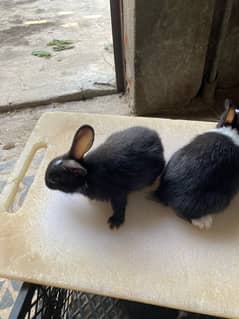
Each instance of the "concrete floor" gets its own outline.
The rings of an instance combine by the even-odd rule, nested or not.
[[[71,98],[75,93],[80,97],[79,92],[95,95],[114,90],[115,80],[112,46],[110,11],[109,0],[34,0],[0,0],[0,7],[1,16],[0,21],[0,109],[4,110],[8,106],[31,103],[36,101],[40,102],[51,101],[63,95]],[[46,44],[53,39],[65,39],[74,41],[74,48],[69,50],[55,52]],[[49,59],[36,57],[31,54],[33,50],[48,50],[53,55]]]

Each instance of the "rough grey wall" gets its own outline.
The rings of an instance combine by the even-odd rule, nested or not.
[[[152,0],[148,1],[140,0],[136,0],[135,7],[135,62],[135,77],[134,81],[135,110],[137,114],[155,114],[159,113],[159,109],[180,107],[188,103],[197,93],[201,84],[207,50],[214,5],[214,0],[159,0]]]
[[[218,81],[218,88],[229,88],[239,86],[239,1],[235,0],[234,3],[228,28],[227,35],[225,41],[219,66]]]

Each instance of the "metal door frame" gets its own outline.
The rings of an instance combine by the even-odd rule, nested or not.
[[[122,0],[110,0],[111,18],[112,33],[114,53],[115,71],[116,76],[116,80],[117,92],[125,92],[125,60],[124,56],[123,33],[123,5]]]

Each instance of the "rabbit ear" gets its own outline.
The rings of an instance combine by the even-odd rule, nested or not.
[[[94,139],[94,130],[91,126],[87,125],[82,125],[77,131],[74,137],[72,145],[70,151],[70,156],[77,160],[80,160],[87,151],[92,147]]]
[[[231,125],[234,121],[236,116],[236,110],[234,106],[230,105],[229,104],[226,115],[225,116],[225,124]]]

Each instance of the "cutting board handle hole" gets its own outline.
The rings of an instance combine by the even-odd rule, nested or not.
[[[34,150],[30,157],[30,161],[26,164],[28,164],[23,175],[21,179],[20,177],[17,186],[17,188],[13,197],[12,202],[8,210],[9,213],[16,213],[21,206],[22,206],[27,195],[34,180],[37,171],[45,155],[46,151],[46,146],[40,146]]]

